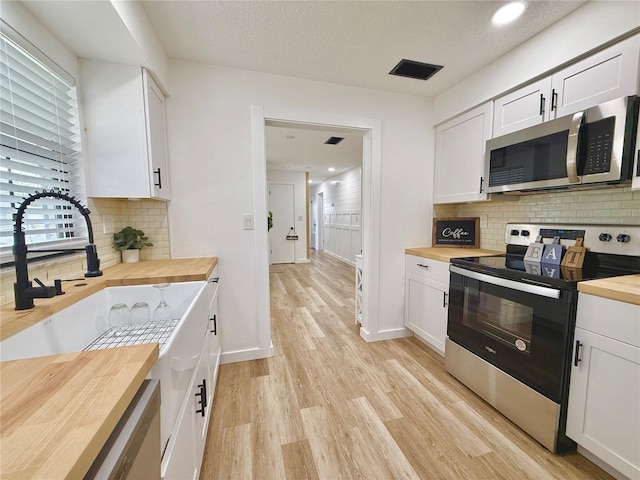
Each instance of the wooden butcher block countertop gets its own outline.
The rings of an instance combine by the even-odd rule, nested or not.
[[[1,362],[0,369],[2,380],[0,392],[0,433],[2,456],[0,464],[0,477],[6,480],[81,478],[85,475],[159,356],[158,343],[142,345]]]
[[[3,304],[0,308],[0,341],[9,337],[59,311],[97,292],[106,287],[139,285],[161,283],[165,282],[170,283],[192,281],[203,281],[207,279],[217,264],[217,257],[203,257],[199,258],[154,260],[142,261],[134,263],[121,263],[104,269],[103,276],[70,282],[63,282],[63,289],[66,293],[62,295],[44,299],[34,299],[35,307],[27,310],[16,311],[14,303]]]
[[[632,275],[578,282],[578,291],[598,296],[631,304],[640,305],[640,274]]]
[[[467,248],[435,247],[425,247],[421,248],[407,248],[404,253],[408,254],[439,261],[448,262],[453,258],[470,257],[487,256],[504,254],[504,252],[483,249]]]

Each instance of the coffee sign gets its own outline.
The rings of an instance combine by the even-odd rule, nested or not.
[[[473,217],[471,218],[441,218],[433,220],[433,228],[432,243],[434,247],[459,247],[478,248],[479,244],[479,217]]]

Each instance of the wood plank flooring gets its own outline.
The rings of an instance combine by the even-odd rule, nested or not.
[[[354,268],[327,255],[312,251],[311,264],[273,266],[270,274],[272,331],[275,354],[270,359],[221,365],[200,479],[266,480],[339,479],[388,480],[393,479],[607,479],[611,477],[577,453],[553,455],[444,371],[443,358],[413,337],[367,344],[360,337],[354,322]]]

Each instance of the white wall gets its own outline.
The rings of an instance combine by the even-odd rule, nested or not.
[[[290,184],[294,186],[294,205],[295,229],[298,239],[295,243],[295,263],[307,262],[307,258],[306,247],[307,243],[306,228],[307,210],[306,203],[306,178],[304,172],[296,172],[267,169],[267,183]],[[302,215],[302,220],[298,219]]]
[[[403,297],[404,249],[408,246],[426,244],[430,237],[431,189],[424,186],[433,184],[433,135],[429,99],[240,70],[172,60],[170,64],[171,96],[167,103],[173,197],[169,209],[172,257],[216,255],[220,258],[221,288],[220,303],[223,334],[223,350],[228,360],[232,352],[253,351],[258,356],[260,326],[257,320],[260,299],[256,297],[256,272],[263,267],[255,264],[252,254],[256,242],[266,242],[266,238],[256,238],[255,231],[242,230],[242,213],[250,213],[254,203],[252,183],[251,105],[285,109],[294,108],[358,119],[365,118],[382,121],[381,170],[380,258],[372,259],[380,266],[379,331],[403,330]],[[253,212],[257,218],[267,212]]]
[[[543,31],[531,39],[433,99],[433,114],[434,124],[438,124],[460,113],[495,97],[580,56],[632,30],[640,28],[640,1],[591,1]]]
[[[324,251],[355,265],[355,255],[361,253],[362,243],[362,220],[361,216],[362,184],[362,167],[358,166],[331,178],[309,189],[314,194],[323,193],[324,223]]]

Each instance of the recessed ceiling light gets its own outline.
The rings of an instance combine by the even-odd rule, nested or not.
[[[492,23],[495,25],[504,25],[509,23],[515,20],[523,13],[526,8],[526,3],[523,1],[515,1],[505,4],[495,12],[492,18]]]
[[[310,184],[313,182],[310,178],[308,181],[309,185]]]
[[[333,167],[329,167],[328,170],[330,172],[334,172],[335,170],[335,168]]]

